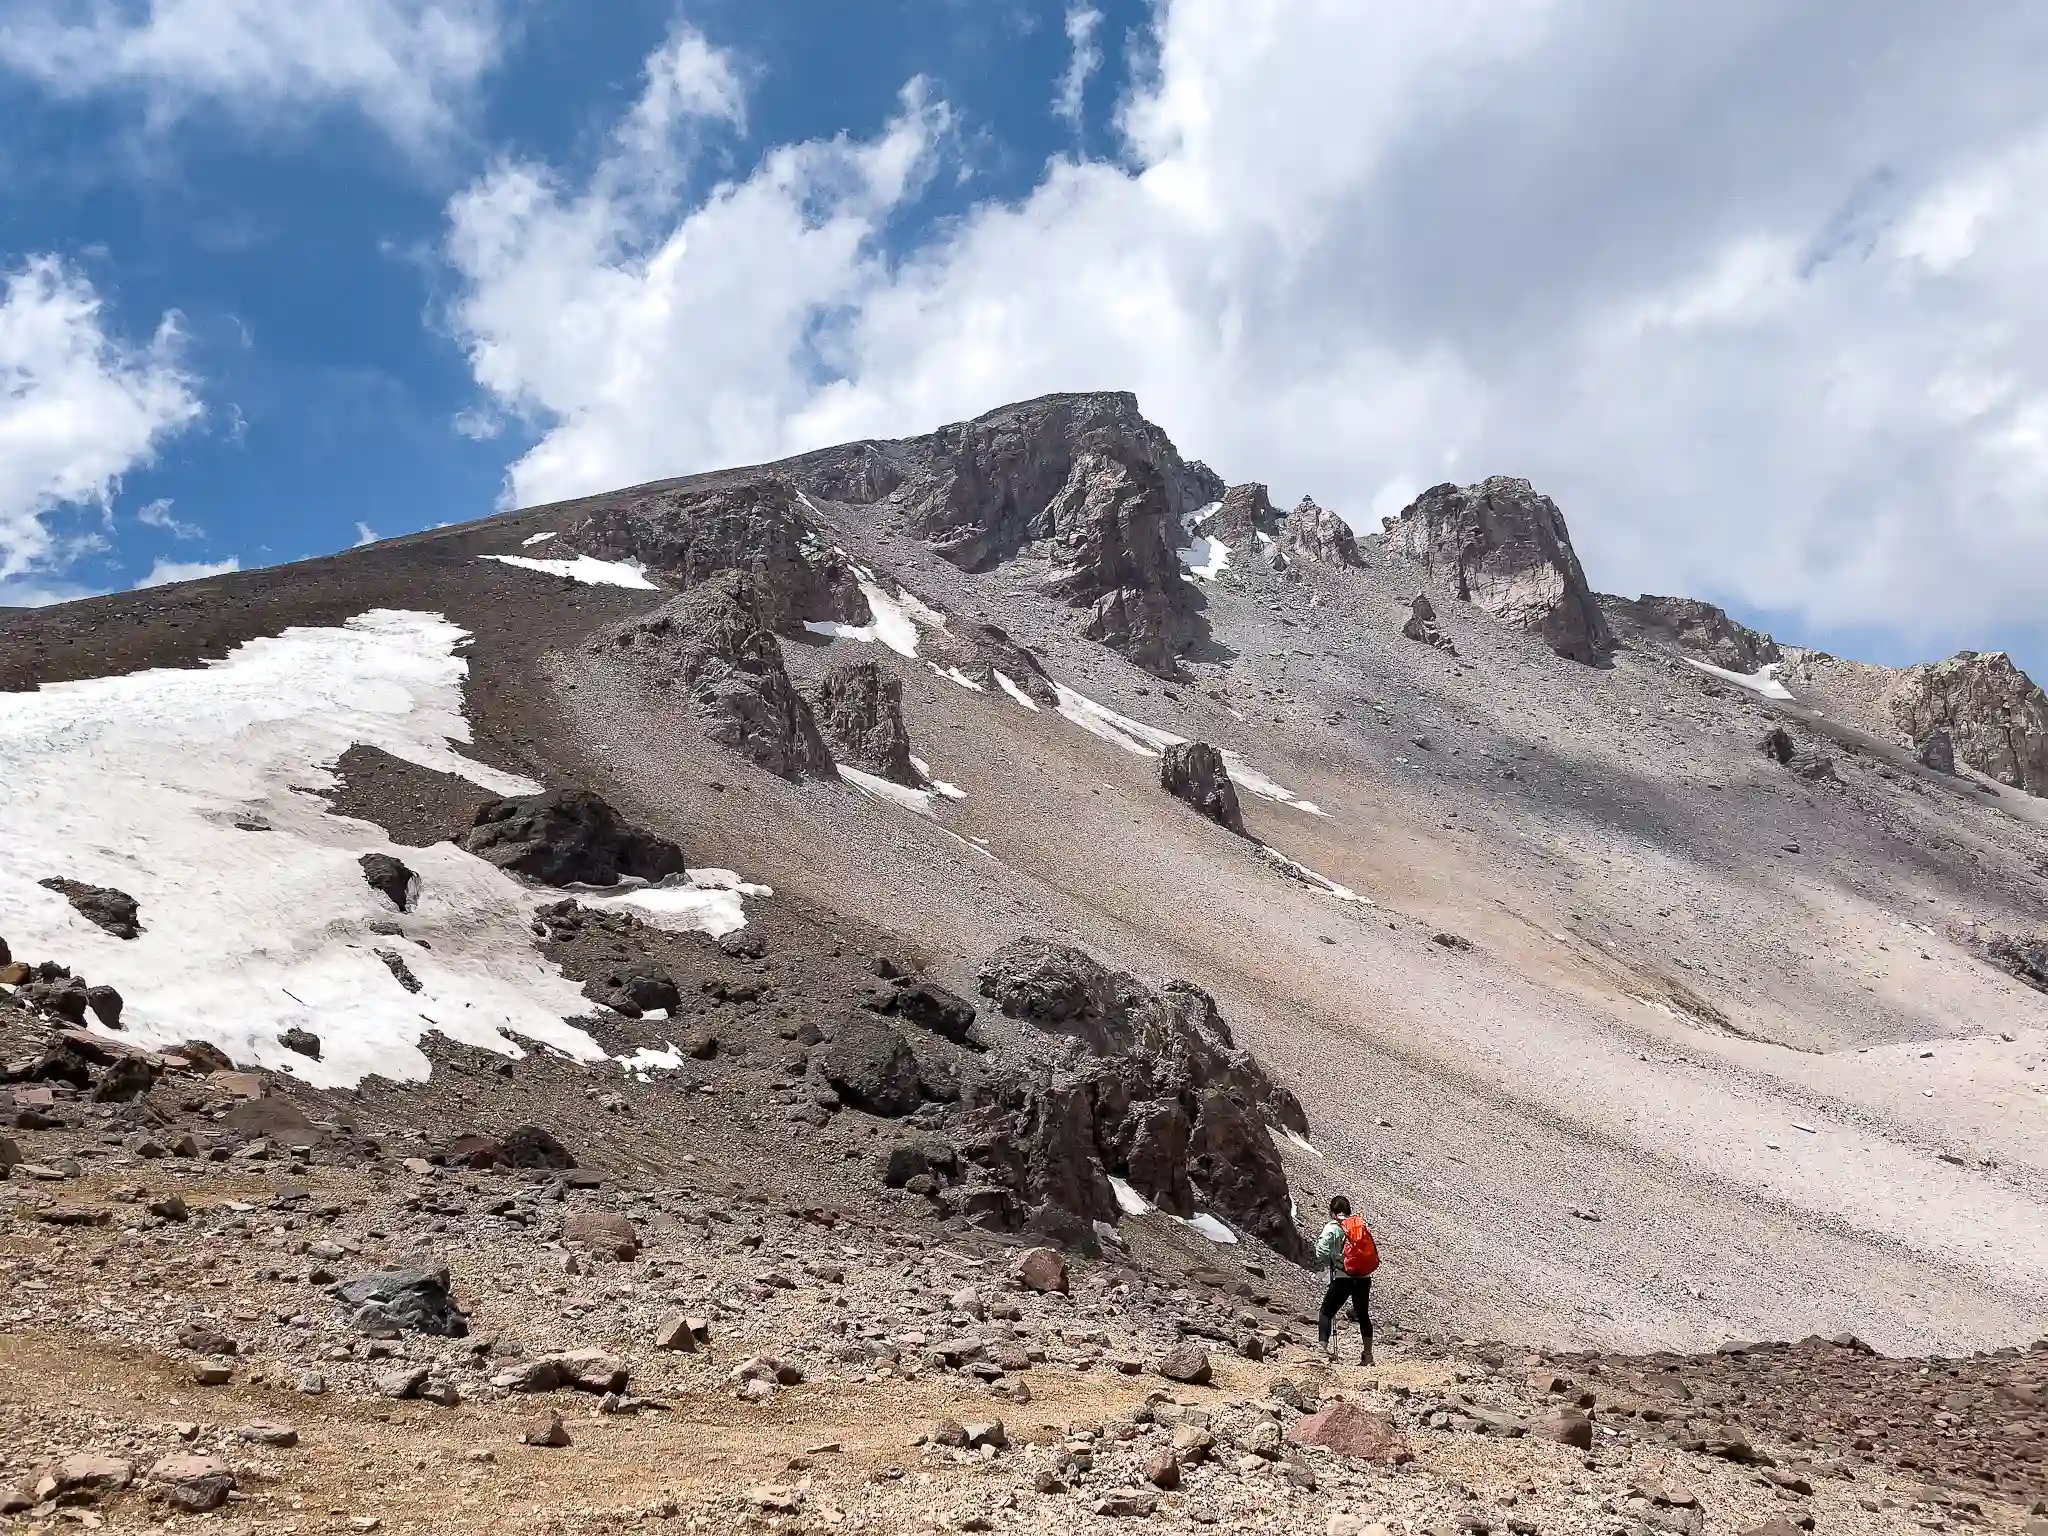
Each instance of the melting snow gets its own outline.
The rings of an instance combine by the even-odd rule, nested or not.
[[[1223,1222],[1210,1213],[1199,1213],[1187,1221],[1186,1225],[1216,1243],[1234,1245],[1238,1243],[1237,1235]]]
[[[643,1047],[625,1056],[617,1058],[626,1071],[644,1080],[652,1070],[680,1070],[686,1062],[681,1049],[672,1042],[665,1048],[660,1050]]]
[[[1185,743],[1186,739],[1120,714],[1062,684],[1055,684],[1060,714],[1083,729],[1136,755],[1159,756],[1169,746]],[[1251,794],[1289,805],[1310,815],[1327,815],[1319,807],[1249,766],[1240,755],[1225,748],[1221,752],[1233,782]]]
[[[945,798],[952,799],[966,799],[965,791],[956,785],[933,777],[930,764],[917,756],[911,754],[910,762],[918,774],[926,780],[931,791]]]
[[[579,555],[572,559],[547,559],[508,555],[484,555],[479,558],[521,568],[567,578],[582,584],[611,586],[637,590],[659,591],[659,587],[648,579],[638,564],[602,561],[585,555]]]
[[[1192,543],[1179,551],[1179,558],[1191,578],[1200,581],[1212,581],[1227,568],[1230,561],[1231,547],[1221,540],[1209,535],[1196,535]]]
[[[1033,712],[1039,711],[1040,706],[1021,686],[1000,670],[992,669],[994,678],[1003,691],[1022,707]]]
[[[651,918],[654,926],[670,931],[697,931],[716,939],[746,926],[743,898],[771,896],[772,887],[743,881],[734,871],[708,868],[688,870],[684,876],[670,876],[659,884],[638,886],[628,889],[578,887],[572,892],[581,905],[601,908],[628,907]]]
[[[534,534],[521,541],[523,547],[528,547],[554,539],[558,534],[554,531],[546,531]]]
[[[875,797],[927,816],[934,814],[934,791],[901,785],[878,775],[840,764],[837,772],[842,780]]]
[[[1376,905],[1373,901],[1265,845],[1260,845],[1259,851],[1263,857],[1278,866],[1286,873],[1317,890],[1340,900],[1367,906]]]
[[[966,675],[955,666],[940,667],[935,663],[926,663],[937,674],[973,691],[986,692],[985,685]]]
[[[1722,680],[1766,698],[1784,701],[1793,701],[1794,697],[1776,678],[1780,663],[1768,663],[1752,674],[1745,674],[1722,668],[1688,657],[1681,657],[1686,664]]]
[[[1304,1137],[1288,1128],[1274,1127],[1276,1133],[1284,1139],[1302,1150],[1320,1159],[1325,1156]]]
[[[426,1077],[430,1065],[416,1042],[427,1031],[515,1057],[514,1034],[589,1061],[605,1053],[564,1018],[590,1011],[579,987],[534,951],[528,928],[537,893],[451,843],[395,850],[378,827],[330,814],[318,793],[334,787],[333,761],[358,742],[501,794],[533,793],[540,786],[460,756],[449,744],[470,739],[462,708],[464,632],[436,614],[375,610],[337,627],[298,628],[247,643],[200,669],[160,669],[0,695],[0,902],[17,954],[58,960],[125,995],[125,1038],[150,1047],[207,1039],[232,1055],[324,1085],[347,1085],[372,1072],[400,1080]],[[130,942],[105,934],[36,882],[52,875],[117,887],[138,898],[143,934]],[[375,935],[369,926],[398,916],[357,867],[363,852],[394,850],[421,876],[419,905],[400,921],[408,938]],[[322,1037],[320,1062],[284,1050],[277,1034],[298,1025]],[[377,956],[378,947],[398,952],[423,988],[408,994]]]
[[[1128,1215],[1141,1216],[1152,1213],[1157,1208],[1124,1180],[1111,1175],[1110,1181],[1119,1209]]]
[[[906,657],[917,657],[920,640],[918,618],[935,627],[943,625],[943,617],[904,590],[896,597],[889,596],[865,568],[855,567],[858,584],[871,609],[872,621],[866,625],[856,625],[837,620],[805,622],[806,630],[837,639],[882,644]]]

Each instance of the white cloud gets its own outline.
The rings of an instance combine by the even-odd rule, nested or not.
[[[239,559],[230,557],[216,562],[177,562],[160,558],[155,561],[147,575],[135,583],[135,589],[139,590],[237,572],[241,569]]]
[[[1057,84],[1052,110],[1076,135],[1081,131],[1087,83],[1103,62],[1103,56],[1095,35],[1103,19],[1101,11],[1087,5],[1073,5],[1066,13],[1065,28],[1071,51],[1068,64]]]
[[[153,122],[169,122],[206,102],[259,123],[295,118],[310,108],[344,105],[357,109],[394,140],[412,151],[425,148],[454,128],[480,76],[496,61],[503,40],[497,0],[123,0],[0,0],[0,64],[64,96],[130,91],[143,98]]]
[[[136,519],[140,524],[162,530],[181,540],[204,537],[204,527],[179,520],[173,515],[173,502],[168,498],[157,498],[143,505],[136,513]]]
[[[1889,0],[1735,0],[1709,8],[1653,0],[1400,0],[1369,6],[1166,0],[1156,13],[1155,58],[1121,106],[1118,161],[1051,160],[1032,193],[928,228],[893,262],[877,246],[946,153],[946,110],[915,93],[877,136],[772,147],[745,178],[683,206],[624,196],[631,132],[583,186],[533,164],[506,165],[453,201],[447,252],[463,283],[453,317],[490,401],[539,423],[543,437],[509,472],[514,500],[553,498],[865,436],[912,433],[1048,389],[1130,388],[1184,448],[1289,500],[1306,491],[1363,523],[1413,487],[1493,473],[1527,474],[1561,502],[1596,582],[1612,589],[1691,590],[1820,624],[1983,643],[2039,619],[2039,573],[2048,567],[2048,284],[2048,139],[2029,65],[2048,44],[2048,11],[2002,0],[1956,15]]]
[[[178,366],[176,319],[167,315],[149,343],[132,346],[108,331],[100,299],[87,277],[54,257],[40,256],[0,278],[0,581],[59,569],[81,549],[104,543],[96,533],[53,529],[51,516],[61,508],[95,509],[105,519],[123,474],[152,460],[161,443],[198,420],[202,410],[192,382]]]
[[[380,536],[366,522],[356,521],[355,526],[356,536],[353,547],[359,548],[378,542]]]

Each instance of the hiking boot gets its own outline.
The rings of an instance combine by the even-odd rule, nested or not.
[[[1359,1365],[1369,1367],[1375,1364],[1372,1344],[1368,1343],[1362,1349],[1359,1361]]]

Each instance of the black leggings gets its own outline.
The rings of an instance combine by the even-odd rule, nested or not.
[[[1319,1341],[1325,1345],[1329,1343],[1334,1320],[1346,1301],[1351,1301],[1364,1343],[1369,1347],[1373,1336],[1370,1308],[1371,1276],[1357,1277],[1336,1273],[1331,1279],[1319,1312]]]

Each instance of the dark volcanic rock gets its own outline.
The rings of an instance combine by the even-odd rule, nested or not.
[[[830,536],[804,506],[789,480],[765,472],[709,488],[659,490],[630,502],[599,508],[566,535],[580,549],[614,559],[636,561],[686,588],[725,575],[744,575],[755,596],[761,622],[772,630],[792,632],[808,619],[867,623],[872,617],[848,561],[833,550]]]
[[[113,936],[125,940],[132,940],[140,936],[139,909],[136,899],[117,889],[91,885],[63,877],[40,879],[39,885],[63,895],[80,914]]]
[[[321,1059],[322,1043],[318,1035],[301,1027],[291,1027],[280,1033],[278,1040],[287,1049],[315,1060]]]
[[[838,662],[824,674],[812,699],[813,714],[836,759],[906,786],[922,787],[924,781],[911,762],[910,741],[901,713],[902,683],[877,661],[865,659]]]
[[[612,631],[606,649],[635,667],[657,689],[671,692],[713,741],[786,778],[833,775],[834,764],[809,706],[787,675],[780,647],[758,605],[759,590],[751,578],[728,574],[707,581],[644,618],[627,621]]]
[[[1942,727],[1950,733],[1955,756],[1984,775],[2035,795],[2048,796],[2048,696],[2003,652],[1981,653],[1964,651],[1942,662],[1909,667],[1892,693],[1890,705],[1893,721],[1908,741],[1920,742]]]
[[[1210,744],[1198,741],[1168,745],[1161,757],[1160,782],[1164,791],[1194,808],[1198,813],[1240,835],[1244,830],[1238,799],[1221,752]]]
[[[1938,726],[1917,743],[1916,758],[1927,768],[1946,775],[1954,775],[1956,771],[1956,757],[1952,735],[1947,726]]]
[[[1457,654],[1455,644],[1438,628],[1436,611],[1427,594],[1419,593],[1410,602],[1410,612],[1402,627],[1404,637],[1443,650],[1452,656]]]
[[[852,1014],[838,1025],[832,1038],[816,1056],[825,1078],[849,1106],[875,1115],[895,1119],[914,1111],[923,1100],[923,1085],[916,1057],[900,1032],[886,1021],[864,1014]]]
[[[970,1001],[933,982],[904,980],[899,986],[874,1000],[872,1005],[876,1011],[899,1017],[916,1026],[959,1044],[972,1044],[971,1034],[978,1011]]]
[[[491,801],[479,809],[475,825],[459,840],[463,848],[502,868],[552,886],[579,884],[609,886],[626,877],[657,881],[686,870],[683,852],[676,844],[629,824],[602,798],[588,790],[553,790],[537,795]]]
[[[680,1006],[680,992],[669,974],[650,964],[636,963],[613,970],[600,980],[586,985],[586,993],[594,999],[629,1017],[638,1017],[645,1013],[658,1010],[674,1010]]]
[[[1759,751],[1779,764],[1789,768],[1800,776],[1811,780],[1831,780],[1835,778],[1832,760],[1827,754],[1799,743],[1784,725],[1776,725],[1759,742]]]
[[[118,990],[111,986],[102,984],[88,987],[86,994],[87,1007],[107,1029],[120,1029],[124,1009],[124,999]]]
[[[1993,964],[2038,990],[2048,993],[2048,942],[2041,939],[2030,940],[2005,934],[1993,933],[1983,943],[1984,952]]]
[[[359,862],[366,884],[384,895],[400,911],[410,910],[418,895],[419,883],[417,874],[397,858],[387,854],[373,852],[362,856]]]
[[[981,990],[1009,1015],[1076,1042],[1072,1059],[1049,1079],[1014,1083],[973,1110],[966,1152],[1016,1195],[1038,1224],[1057,1231],[1061,1214],[1084,1222],[1116,1216],[1109,1176],[1120,1176],[1161,1208],[1182,1216],[1210,1209],[1292,1257],[1302,1250],[1293,1224],[1286,1178],[1267,1126],[1305,1132],[1308,1124],[1297,1100],[1235,1044],[1208,993],[1178,980],[1155,992],[1126,974],[1110,971],[1082,950],[1036,938],[1019,938],[992,954],[981,971]]]
[[[334,1286],[331,1293],[351,1310],[351,1321],[360,1332],[389,1335],[410,1331],[444,1337],[465,1337],[469,1329],[466,1320],[455,1306],[450,1293],[450,1272],[445,1264],[366,1273]]]
[[[1190,495],[1211,499],[1216,477],[1183,461],[1165,434],[1141,416],[1135,397],[1127,393],[1054,395],[1014,404],[923,437],[876,446],[902,477],[882,503],[945,558],[966,570],[981,570],[1019,553],[1028,545],[1050,540],[1055,569],[1046,590],[1072,606],[1090,611],[1083,631],[1162,676],[1175,673],[1175,655],[1198,630],[1194,594],[1182,577],[1176,551]]]
[[[1602,610],[1623,637],[1639,642],[1660,644],[1690,652],[1726,670],[1752,675],[1768,664],[1782,660],[1780,649],[1770,636],[1736,622],[1719,606],[1695,599],[1644,594],[1633,601],[1603,593],[1597,598]]]
[[[1347,567],[1361,567],[1365,564],[1352,529],[1338,514],[1321,507],[1306,495],[1288,516],[1281,530],[1280,541],[1283,548],[1324,564]]]
[[[1445,483],[1426,491],[1389,525],[1389,547],[1412,558],[1452,587],[1457,596],[1543,638],[1559,656],[1588,664],[1602,663],[1614,644],[1605,619],[1587,584],[1559,509],[1525,480],[1496,476],[1464,488]]]

